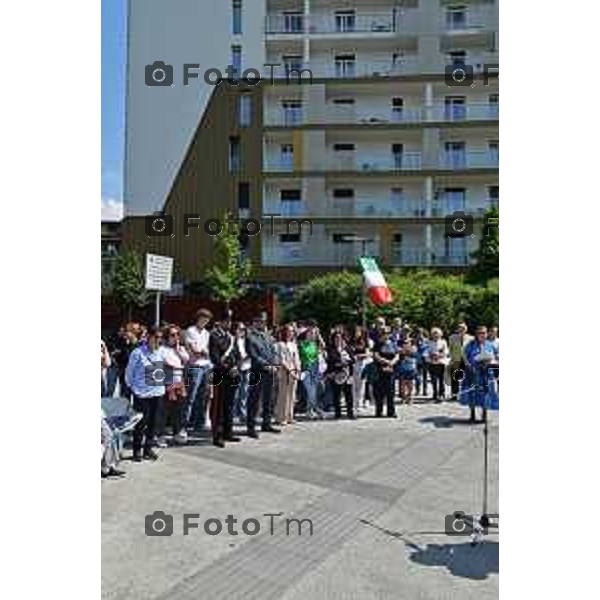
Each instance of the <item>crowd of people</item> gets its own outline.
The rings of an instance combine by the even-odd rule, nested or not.
[[[394,319],[390,325],[380,316],[370,328],[357,327],[350,331],[345,325],[338,325],[323,333],[314,320],[287,323],[268,330],[266,315],[257,315],[250,323],[234,322],[229,311],[216,320],[209,310],[199,309],[191,326],[184,330],[171,323],[158,328],[129,323],[120,329],[116,336],[101,343],[101,397],[122,397],[130,409],[129,418],[117,423],[102,413],[102,476],[119,476],[123,474],[117,467],[120,450],[119,432],[132,429],[133,461],[158,459],[156,449],[173,444],[186,444],[191,433],[203,435],[204,430],[211,429],[213,445],[220,447],[240,441],[235,429],[243,428],[247,436],[258,439],[257,421],[263,433],[278,434],[301,414],[307,419],[322,419],[329,413],[339,420],[343,413],[350,419],[373,414],[377,418],[398,418],[397,404],[410,404],[415,396],[437,403],[456,399],[470,407],[470,421],[476,422],[476,408],[480,406],[483,420],[489,401],[488,385],[489,373],[498,381],[499,347],[498,329],[479,326],[471,336],[462,321],[447,339],[438,326],[428,330]]]

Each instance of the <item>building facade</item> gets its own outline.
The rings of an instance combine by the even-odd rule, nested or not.
[[[198,281],[210,261],[214,239],[203,230],[202,223],[231,211],[237,217],[261,220],[260,235],[243,236],[242,244],[255,266],[256,281],[295,282],[321,271],[354,266],[362,252],[378,257],[385,267],[466,269],[483,229],[483,214],[499,202],[498,4],[496,0],[208,0],[130,0],[124,243],[175,257],[176,275],[183,282]],[[448,219],[458,211],[474,218],[474,236],[447,237]],[[173,66],[172,86],[147,85],[147,67],[159,60]],[[160,209],[172,218],[173,229],[158,235],[148,229],[148,216]],[[209,68],[224,70],[232,64],[235,81],[211,85],[202,77]],[[190,215],[197,215],[200,227],[184,231]],[[257,85],[250,69],[256,69],[263,77]],[[183,83],[185,71],[199,75]],[[246,73],[247,83],[237,79]]]

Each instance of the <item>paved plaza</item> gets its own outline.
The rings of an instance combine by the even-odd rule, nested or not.
[[[343,600],[395,599],[420,600],[484,600],[498,597],[499,533],[486,534],[482,543],[472,547],[469,537],[444,536],[444,516],[455,511],[481,512],[483,481],[483,426],[467,424],[468,410],[453,403],[415,405],[399,407],[399,420],[374,419],[298,422],[278,435],[263,434],[259,441],[247,438],[224,449],[213,448],[208,438],[194,440],[187,446],[163,450],[159,462],[137,464],[125,459],[120,466],[128,472],[124,479],[102,481],[102,598],[124,600],[218,600],[222,599]],[[498,512],[498,414],[490,414],[490,512]],[[173,515],[173,536],[146,537],[145,516],[157,510]],[[183,536],[183,513],[199,513],[198,528]],[[220,519],[224,530],[212,537],[203,530],[206,519]],[[260,532],[252,537],[243,533],[242,524],[247,518],[260,521]],[[227,534],[226,515],[235,516],[237,536]],[[312,536],[306,522],[298,536],[297,523],[285,519],[312,520]],[[271,518],[264,513],[284,513]]]

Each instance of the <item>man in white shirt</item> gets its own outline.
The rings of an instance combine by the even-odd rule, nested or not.
[[[203,430],[206,422],[206,407],[204,403],[206,376],[211,366],[209,355],[209,332],[206,328],[213,316],[208,309],[200,309],[196,312],[195,324],[187,329],[185,333],[185,345],[189,354],[188,370],[189,374],[189,388],[187,398],[181,416],[181,429],[178,436],[178,442],[187,440],[187,427],[195,425],[197,430]],[[195,423],[190,421],[195,414]]]

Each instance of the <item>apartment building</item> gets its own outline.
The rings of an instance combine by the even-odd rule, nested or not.
[[[276,282],[300,281],[316,272],[352,266],[364,250],[388,267],[466,269],[482,231],[482,216],[488,207],[499,205],[498,71],[489,66],[498,64],[498,0],[175,0],[167,4],[153,0],[130,0],[130,13],[125,190],[125,241],[146,250],[174,255],[182,281],[197,281],[211,258],[213,239],[205,234],[183,236],[184,215],[194,213],[219,218],[227,209],[245,219],[271,215],[276,225],[242,241],[254,263],[256,280]],[[236,73],[258,68],[265,78],[257,85],[208,85],[200,77],[187,87],[177,80],[171,87],[148,87],[142,80],[145,66],[160,58],[181,72],[183,63],[202,63],[202,68],[234,66]],[[175,217],[175,236],[147,238],[143,218],[157,209]],[[475,237],[448,238],[444,219],[459,210],[476,218]],[[464,85],[456,85],[446,72],[450,65],[464,71]],[[289,220],[311,221],[300,229]]]

